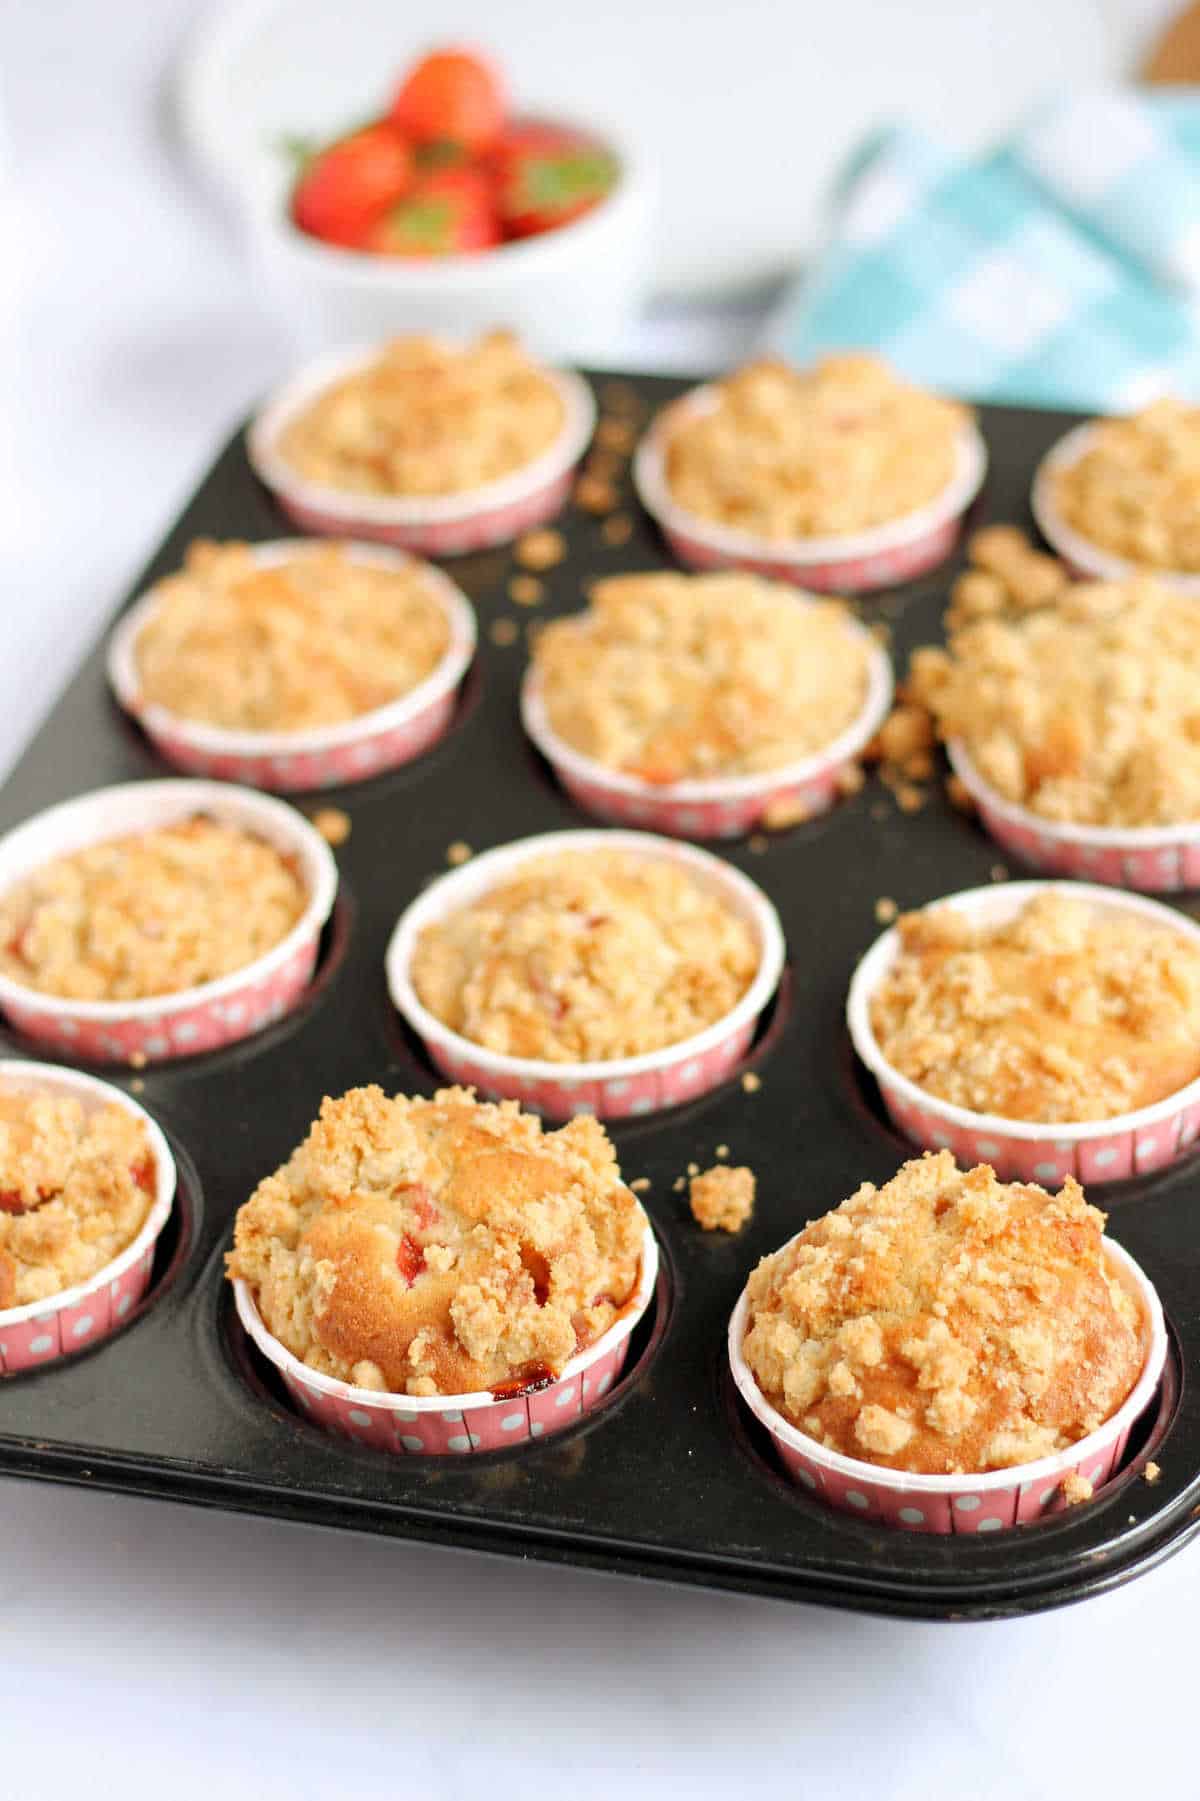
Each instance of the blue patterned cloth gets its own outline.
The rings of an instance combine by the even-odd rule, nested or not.
[[[975,159],[958,159],[911,129],[887,129],[862,148],[839,179],[826,251],[776,311],[768,331],[768,346],[801,363],[834,348],[874,346],[911,378],[976,399],[1092,410],[1131,408],[1167,388],[1200,400],[1200,95],[1181,90],[1168,95],[1113,91],[1060,100],[1038,111],[1009,142]]]

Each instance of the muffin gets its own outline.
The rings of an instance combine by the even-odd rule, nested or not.
[[[308,905],[308,894],[292,860],[265,840],[236,825],[198,814],[178,822],[92,844],[47,862],[0,895],[0,975],[42,995],[87,1002],[135,1001],[182,991],[241,970],[280,944],[300,921]]]
[[[387,1096],[376,1086],[326,1100],[306,1139],[279,1171],[264,1179],[238,1213],[228,1273],[249,1285],[266,1329],[306,1368],[368,1391],[425,1398],[492,1391],[511,1396],[554,1380],[569,1362],[609,1330],[637,1296],[646,1219],[638,1201],[622,1181],[613,1148],[597,1121],[583,1117],[554,1132],[512,1103],[488,1105],[463,1088],[444,1089],[430,1099]]]
[[[987,925],[948,905],[905,914],[898,920],[899,953],[870,999],[870,1023],[883,1058],[918,1088],[958,1107],[1021,1121],[1048,1123],[1105,1120],[1154,1105],[1200,1077],[1200,942],[1133,913],[1101,911],[1063,887],[1039,891],[1011,918]]]
[[[532,858],[468,904],[426,925],[417,938],[409,972],[417,998],[433,1017],[463,1038],[501,1056],[557,1063],[591,1063],[642,1056],[689,1039],[729,1015],[749,989],[760,967],[761,951],[747,922],[724,899],[675,861],[604,849],[571,849]]]
[[[1103,1428],[1132,1393],[1147,1362],[1149,1330],[1134,1295],[1105,1255],[1104,1219],[1070,1178],[1056,1196],[1033,1184],[1001,1184],[986,1164],[963,1172],[945,1152],[909,1162],[881,1189],[869,1183],[757,1266],[748,1283],[743,1358],[763,1396],[784,1421],[826,1451],[891,1470],[938,1476],[977,1474],[1028,1465],[1078,1444]]]
[[[1079,454],[1047,470],[1047,494],[1062,521],[1088,543],[1131,564],[1161,571],[1200,574],[1200,407],[1189,407],[1177,399],[1164,398],[1134,415],[1096,421],[1086,431]]]
[[[161,707],[182,719],[239,732],[305,733],[359,718],[407,695],[434,672],[449,646],[451,632],[446,610],[421,564],[354,557],[349,546],[294,547],[291,556],[267,562],[249,545],[198,541],[188,549],[183,569],[152,590],[152,606],[132,645],[140,703]]]
[[[88,1110],[75,1095],[10,1087],[0,1080],[0,1311],[44,1301],[90,1280],[131,1245],[147,1221],[157,1193],[158,1171],[145,1125],[133,1112],[113,1103]]]
[[[774,542],[829,538],[859,533],[903,518],[937,499],[954,479],[961,436],[970,418],[967,409],[910,385],[872,354],[845,354],[828,357],[800,371],[779,360],[754,361],[706,390],[712,403],[680,417],[670,430],[664,447],[665,479],[671,500],[697,518]]]
[[[788,587],[745,574],[686,575],[650,571],[597,582],[586,613],[550,623],[537,635],[532,666],[547,724],[567,746],[603,767],[656,784],[770,772],[813,756],[844,733],[864,711],[869,681],[868,642],[841,603],[804,598]]]
[[[1200,615],[1194,601],[1146,577],[1123,582],[1075,584],[1062,591],[1054,604],[1017,617],[983,617],[953,629],[946,651],[927,649],[914,657],[910,684],[915,695],[933,711],[942,734],[961,745],[978,774],[998,796],[1050,822],[1125,828],[1200,821]]]
[[[563,398],[556,383],[526,353],[513,335],[497,330],[461,346],[423,335],[397,338],[374,359],[325,386],[285,424],[278,441],[279,456],[295,475],[314,485],[362,495],[416,499],[462,495],[520,471],[554,446],[566,423]]]

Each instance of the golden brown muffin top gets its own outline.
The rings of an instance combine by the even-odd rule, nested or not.
[[[977,1473],[1029,1463],[1073,1444],[1100,1427],[1127,1398],[1145,1365],[1146,1327],[1138,1302],[1106,1264],[1101,1247],[1104,1218],[1070,1177],[1056,1197],[1031,1184],[1001,1184],[986,1164],[961,1173],[948,1152],[909,1162],[881,1189],[869,1183],[760,1264],[750,1278],[745,1360],[767,1399],[791,1424],[833,1451],[882,1466],[925,1474]]]
[[[494,331],[460,347],[420,335],[398,337],[367,365],[331,383],[290,422],[280,436],[279,453],[298,475],[317,484],[370,495],[432,497],[465,492],[516,472],[551,447],[564,426],[564,406],[557,388],[509,332]]]
[[[749,926],[726,902],[686,869],[665,859],[604,850],[568,850],[532,859],[473,901],[425,928],[418,938],[410,973],[418,997],[434,1016],[464,1037],[497,1054],[566,1063],[606,1061],[648,1053],[685,1040],[727,1015],[750,987],[761,956]]]
[[[1200,817],[1200,609],[1195,598],[1174,592],[1149,577],[1118,583],[1081,583],[1062,589],[1053,603],[1014,618],[982,616],[952,630],[947,650],[925,649],[914,655],[910,683],[914,696],[934,713],[943,736],[962,740],[976,768],[1001,796],[1052,821],[1116,827],[1187,823]]]
[[[82,1000],[130,1000],[177,992],[227,975],[264,955],[287,936],[303,914],[308,897],[290,859],[260,837],[199,814],[177,824],[102,842],[52,860],[0,896],[0,971],[17,983],[47,994]]]
[[[842,603],[806,597],[783,585],[741,573],[692,575],[648,571],[595,583],[586,613],[550,623],[537,635],[534,663],[549,724],[568,745],[605,766],[655,783],[750,774],[800,761],[827,746],[854,721],[864,705],[867,686],[867,650]]]
[[[866,530],[898,519],[939,497],[955,475],[959,439],[970,416],[966,408],[907,383],[880,359],[864,352],[829,356],[800,371],[775,358],[753,361],[714,385],[715,406],[681,419],[671,429],[665,445],[665,475],[672,499],[702,519],[774,540],[832,537]]]
[[[130,1245],[145,1222],[156,1192],[157,1170],[143,1122],[114,1103],[87,1111],[74,1097],[1,1088],[0,1093],[0,1310],[46,1299],[95,1275]]]
[[[442,1090],[433,1099],[390,1097],[373,1085],[323,1101],[319,1118],[286,1165],[263,1180],[238,1214],[228,1274],[247,1280],[268,1330],[309,1367],[361,1387],[412,1395],[457,1394],[540,1382],[601,1336],[620,1316],[636,1294],[646,1216],[621,1178],[614,1149],[597,1120],[583,1116],[552,1132],[512,1101],[489,1105],[460,1087]]]
[[[403,697],[431,674],[448,647],[450,634],[446,613],[419,562],[393,568],[356,560],[340,545],[319,546],[270,565],[260,563],[246,544],[197,541],[188,549],[183,569],[155,586],[153,611],[136,636],[134,655],[141,701],[161,705],[180,717],[227,729],[266,732],[308,731],[351,720]]]
[[[1200,573],[1200,407],[1188,407],[1177,399],[1163,398],[1134,415],[1095,421],[1090,442],[1081,456],[1053,472],[1050,489],[1063,520],[1084,538],[1127,561],[1155,569]]]
[[[1200,948],[1185,935],[1133,914],[1103,911],[1060,891],[1046,890],[1028,901],[1012,920],[995,926],[974,925],[953,906],[935,906],[900,917],[900,953],[870,1002],[871,1025],[880,1049],[891,1066],[927,1092],[963,1108],[1041,1124],[1105,1119],[1148,1106],[1200,1077]]]

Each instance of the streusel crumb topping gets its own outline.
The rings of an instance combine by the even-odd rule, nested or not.
[[[928,648],[914,654],[909,684],[914,696],[933,711],[943,737],[961,739],[977,770],[1002,796],[1052,821],[1109,826],[1175,825],[1200,818],[1200,605],[1149,577],[1121,583],[1082,583],[1063,589],[1054,603],[1019,617],[983,616],[952,630],[947,650]]]
[[[685,575],[653,572],[608,578],[595,584],[587,612],[548,624],[535,641],[534,662],[549,723],[566,744],[606,766],[653,782],[754,773],[799,761],[831,743],[862,712],[867,688],[867,650],[841,602],[811,600],[792,589],[746,574]]]
[[[434,496],[468,491],[517,471],[550,447],[563,428],[564,407],[557,389],[511,334],[496,330],[460,348],[423,335],[397,338],[365,367],[329,385],[281,433],[280,453],[298,474],[312,483],[363,493],[402,496]]]
[[[1064,520],[1087,540],[1131,562],[1162,570],[1200,572],[1200,409],[1166,397],[1134,415],[1097,421],[1091,442],[1080,458],[1056,471],[1052,483],[1053,498]]]
[[[719,1163],[709,1169],[691,1176],[689,1182],[689,1206],[694,1219],[705,1231],[720,1230],[735,1234],[747,1223],[753,1212],[756,1189],[755,1172],[748,1167]]]
[[[430,675],[448,647],[449,621],[419,562],[395,568],[355,560],[340,546],[320,546],[268,567],[257,561],[248,545],[199,541],[190,546],[183,570],[157,584],[154,609],[135,639],[135,660],[142,699],[188,719],[232,730],[300,732],[348,721],[402,698]]]
[[[81,1000],[129,1000],[177,992],[227,975],[268,952],[290,932],[308,904],[305,889],[290,860],[260,837],[206,817],[196,816],[177,824],[98,843],[51,861],[0,896],[0,969],[12,980],[44,993]]]
[[[1130,914],[1103,912],[1058,891],[1047,891],[1031,899],[1010,923],[976,927],[957,909],[940,905],[900,917],[900,954],[871,1001],[871,1024],[881,1051],[894,1068],[934,1096],[971,1110],[1037,1123],[1076,1122],[1109,1118],[1162,1100],[1200,1076],[1200,950],[1188,937]]]
[[[646,1215],[620,1175],[614,1149],[597,1120],[583,1116],[552,1132],[513,1102],[480,1104],[469,1089],[443,1089],[433,1099],[392,1097],[373,1085],[325,1101],[307,1137],[280,1170],[264,1179],[239,1212],[227,1270],[250,1284],[267,1329],[309,1367],[363,1388],[414,1395],[457,1394],[542,1381],[602,1335],[629,1305],[637,1290]]]
[[[424,929],[417,943],[410,973],[419,999],[438,1019],[466,1038],[499,1054],[561,1062],[601,1061],[640,1055],[690,1038],[732,1011],[758,972],[759,954],[751,929],[727,904],[686,870],[666,860],[600,850],[569,851],[536,858],[469,905]]]
[[[905,382],[881,360],[869,354],[832,355],[801,371],[771,359],[754,361],[714,385],[715,406],[681,420],[671,429],[665,452],[666,477],[673,500],[699,517],[773,540],[834,536],[857,532],[901,518],[935,499],[950,483],[968,410]]]
[[[1070,1177],[1056,1197],[1031,1184],[1001,1185],[986,1164],[961,1173],[948,1151],[909,1162],[881,1189],[869,1183],[757,1266],[750,1279],[744,1358],[768,1401],[798,1429],[836,1452],[887,1467],[928,1474],[978,1473],[1027,1463],[1071,1445],[1100,1427],[1127,1398],[1145,1363],[1145,1327],[1137,1301],[1106,1263],[1101,1245],[1104,1219]]]
[[[46,1299],[97,1274],[131,1244],[145,1222],[155,1195],[157,1171],[143,1123],[115,1103],[88,1112],[74,1097],[0,1089],[0,1310]]]

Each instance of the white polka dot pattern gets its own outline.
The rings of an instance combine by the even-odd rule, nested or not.
[[[384,525],[368,519],[336,515],[313,508],[280,491],[277,497],[285,514],[306,532],[383,543],[422,556],[439,557],[462,555],[507,544],[523,532],[547,523],[563,509],[569,494],[573,470],[569,468],[535,492],[497,507],[486,508],[453,520],[422,523]]]
[[[113,1279],[100,1273],[71,1304],[57,1306],[51,1298],[42,1313],[14,1324],[6,1324],[0,1313],[0,1375],[13,1374],[50,1363],[65,1355],[99,1343],[121,1324],[148,1289],[155,1250],[152,1243],[134,1263]]]

